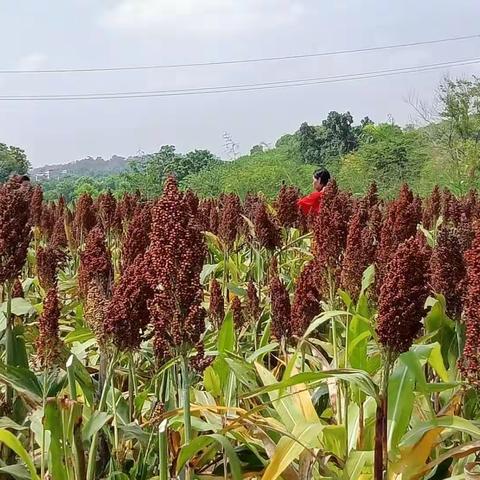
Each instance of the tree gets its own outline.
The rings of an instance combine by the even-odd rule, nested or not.
[[[474,76],[472,80],[451,80],[447,79],[440,85],[439,92],[441,122],[436,130],[439,135],[440,142],[447,149],[449,161],[447,166],[458,180],[456,186],[460,193],[465,193],[469,188],[478,187],[480,172],[480,79]]]
[[[6,181],[11,175],[15,174],[22,175],[27,173],[30,167],[30,163],[27,158],[25,152],[20,148],[13,146],[7,146],[6,144],[0,143],[0,182]]]
[[[316,127],[308,125],[305,121],[300,127],[296,134],[298,141],[298,146],[300,153],[301,160],[305,163],[315,164],[321,166],[326,166],[330,164],[338,162],[341,156],[354,151],[358,146],[360,137],[365,127],[373,123],[368,117],[364,118],[358,127],[353,125],[353,118],[350,112],[340,113],[331,110],[321,125]]]
[[[405,130],[396,124],[385,123],[376,125],[369,124],[364,127],[360,143],[356,151],[345,156],[341,161],[341,167],[338,176],[341,185],[347,188],[351,188],[356,193],[362,193],[373,180],[377,183],[381,192],[389,196],[395,194],[401,184],[407,182],[414,186],[418,184],[421,172],[427,159],[428,147],[422,133],[417,130]]]

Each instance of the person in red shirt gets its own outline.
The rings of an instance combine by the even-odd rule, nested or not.
[[[327,185],[331,177],[329,172],[326,170],[319,170],[314,173],[313,178],[313,187],[314,191],[310,194],[298,200],[298,205],[304,215],[314,214],[318,214],[321,209],[325,186]]]

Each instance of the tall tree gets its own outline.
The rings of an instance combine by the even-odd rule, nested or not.
[[[13,174],[17,174],[21,175],[26,174],[30,166],[29,162],[24,151],[18,147],[12,146],[7,146],[6,144],[0,143],[0,182],[4,182]]]

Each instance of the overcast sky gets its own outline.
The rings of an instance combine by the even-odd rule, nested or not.
[[[0,69],[34,69],[123,66],[195,62],[289,55],[419,41],[479,33],[480,4],[479,0],[406,0],[396,1],[374,0],[50,0],[0,0]],[[63,163],[89,156],[133,155],[139,151],[154,152],[163,144],[174,144],[180,152],[204,147],[225,158],[223,132],[228,131],[244,153],[261,141],[272,143],[284,133],[292,132],[304,121],[319,123],[330,110],[350,111],[357,120],[366,115],[378,122],[392,117],[401,124],[409,123],[415,114],[405,99],[412,94],[428,102],[443,75],[464,76],[480,72],[480,64],[446,70],[294,88],[180,97],[58,102],[0,102],[0,142],[24,147],[34,167],[48,163]],[[275,62],[178,69],[97,73],[17,75],[0,75],[0,95],[31,95],[158,90],[273,81],[346,74],[480,57],[480,39],[375,52]]]

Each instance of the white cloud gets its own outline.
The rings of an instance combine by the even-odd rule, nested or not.
[[[117,0],[112,7],[104,12],[101,18],[101,23],[110,28],[130,30],[170,29],[209,32],[233,32],[252,29],[276,27],[293,22],[304,10],[300,0],[167,0]]]
[[[21,70],[34,70],[42,67],[45,63],[47,59],[46,55],[42,53],[34,52],[36,53],[31,53],[24,56],[19,59],[17,63],[17,68]]]

